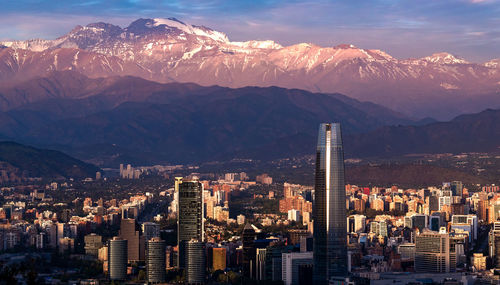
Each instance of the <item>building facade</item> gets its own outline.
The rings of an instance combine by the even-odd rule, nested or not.
[[[161,283],[166,281],[166,245],[164,241],[157,237],[149,239],[146,244],[146,265],[147,279],[149,283]]]
[[[127,241],[118,237],[116,237],[109,241],[108,254],[108,262],[109,280],[126,280],[127,276]]]
[[[334,277],[345,277],[347,273],[346,197],[345,192],[344,169],[344,162],[342,141],[340,124],[334,123],[320,124],[318,139],[316,158],[315,189],[315,197],[313,210],[314,220],[314,284],[327,284]]]
[[[204,241],[204,229],[203,196],[203,186],[199,181],[195,180],[190,181],[186,180],[180,180],[176,182],[178,189],[179,208],[178,209],[178,241],[179,245],[178,264],[180,268],[184,268],[185,264],[185,251],[186,243],[193,239],[202,242]]]

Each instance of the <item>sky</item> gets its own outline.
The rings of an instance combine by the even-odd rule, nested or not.
[[[231,41],[262,40],[273,40],[283,45],[289,45],[304,42],[317,44],[323,46],[334,46],[340,44],[353,44],[360,48],[379,49],[387,52],[396,58],[417,58],[445,51],[471,61],[482,62],[495,58],[500,58],[500,0],[291,0],[286,1],[270,0],[231,1],[213,0],[194,0],[190,1],[168,0],[44,0],[0,0],[0,40],[43,38],[52,39],[67,33],[75,26],[101,21],[126,27],[131,22],[139,18],[163,18],[174,17],[189,24],[203,25],[227,34]]]

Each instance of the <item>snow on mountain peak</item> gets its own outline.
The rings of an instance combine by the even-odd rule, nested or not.
[[[336,49],[356,49],[357,47],[352,44],[340,44],[336,46],[333,47]]]
[[[155,18],[153,24],[154,27],[165,26],[171,28],[175,28],[187,34],[199,36],[204,36],[212,39],[219,42],[229,42],[228,37],[224,33],[220,32],[201,26],[194,26],[185,23],[174,18],[166,18],[168,19],[160,18]]]
[[[231,42],[231,45],[234,45],[242,48],[263,49],[280,49],[284,47],[274,41],[270,40],[260,41],[251,40],[253,41],[239,42]]]
[[[499,68],[500,66],[500,58],[498,59],[494,59],[489,61],[484,64],[484,66],[491,68]]]
[[[439,53],[436,53],[430,56],[423,58],[423,60],[434,63],[443,64],[465,64],[470,63],[465,60],[461,58],[458,58],[453,55],[449,53],[443,52]]]

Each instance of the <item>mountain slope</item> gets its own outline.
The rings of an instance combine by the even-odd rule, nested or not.
[[[500,66],[497,59],[483,64],[471,63],[447,53],[439,53],[419,59],[396,59],[382,51],[358,48],[351,45],[340,45],[332,47],[322,47],[311,44],[300,44],[284,47],[272,41],[231,42],[225,34],[202,26],[194,26],[171,18],[167,19],[139,19],[124,28],[104,23],[97,23],[75,27],[71,32],[54,40],[39,40],[0,42],[8,48],[0,49],[0,84],[9,84],[37,76],[44,76],[53,71],[62,70],[76,70],[88,76],[95,77],[122,75],[131,75],[161,82],[192,82],[206,86],[217,85],[232,87],[257,86],[275,86],[304,89],[315,92],[347,94],[359,100],[374,102],[417,117],[434,117],[440,119],[447,119],[465,112],[476,112],[488,107],[500,107]]]
[[[14,172],[25,173],[30,177],[57,178],[79,178],[94,177],[96,172],[101,170],[93,165],[81,161],[58,151],[34,148],[13,142],[0,142],[0,162],[8,164]]]
[[[347,153],[352,157],[388,157],[408,154],[437,153],[483,152],[489,152],[496,151],[500,145],[500,110],[493,110],[489,109],[479,113],[459,116],[448,122],[433,123],[422,126],[399,126],[385,127],[365,134],[361,134],[354,136],[350,139],[350,144],[346,146]]]
[[[52,77],[36,79],[11,88],[0,91],[4,98],[16,98],[21,92],[24,96],[21,102],[12,100],[3,105],[6,111],[0,113],[0,133],[2,137],[37,145],[56,147],[60,149],[86,149],[97,156],[99,147],[110,151],[103,156],[111,156],[116,149],[122,149],[129,153],[151,157],[147,153],[155,153],[158,161],[186,162],[200,160],[230,159],[251,154],[253,149],[267,148],[276,151],[271,157],[290,156],[298,152],[307,153],[309,149],[291,149],[292,153],[283,153],[284,147],[269,147],[277,144],[298,142],[302,136],[314,137],[319,123],[326,121],[342,121],[346,133],[357,133],[370,131],[385,125],[413,123],[409,119],[398,113],[372,103],[357,101],[339,94],[312,93],[296,89],[250,87],[235,89],[215,86],[209,87],[180,83],[161,84],[131,77],[117,77],[102,79],[89,79],[75,73],[65,74],[58,72]],[[67,77],[58,93],[39,85],[53,85],[62,77]],[[76,87],[68,86],[73,80]],[[78,157],[89,159],[85,154]],[[259,154],[253,157],[265,158]]]

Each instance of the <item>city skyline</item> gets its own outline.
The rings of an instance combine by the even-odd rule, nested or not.
[[[0,11],[0,284],[203,284],[345,285],[428,284],[445,285],[500,284],[500,24],[500,0],[317,0],[195,1],[112,0],[21,0],[4,2]]]

